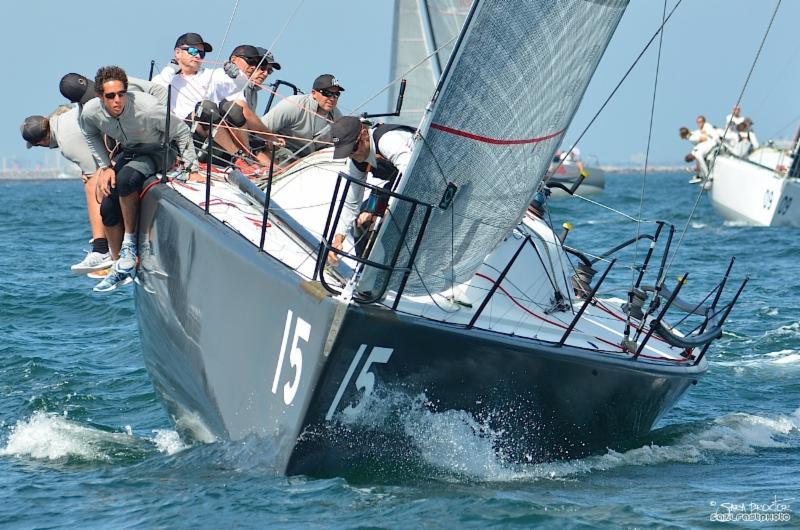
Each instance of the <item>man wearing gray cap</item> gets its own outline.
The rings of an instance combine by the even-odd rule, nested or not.
[[[264,125],[273,133],[285,137],[286,147],[276,152],[276,162],[283,164],[330,146],[330,124],[343,115],[337,108],[339,99],[344,89],[336,78],[330,74],[324,74],[317,77],[313,84],[311,94],[290,96],[282,100],[262,118]]]
[[[71,266],[71,270],[77,273],[85,273],[109,268],[113,264],[100,215],[99,206],[94,193],[96,179],[91,178],[95,175],[98,166],[80,129],[78,121],[79,108],[62,106],[48,117],[37,115],[27,117],[20,129],[28,148],[36,146],[59,149],[64,158],[79,166],[83,180],[88,214],[92,235],[92,249],[81,262]]]

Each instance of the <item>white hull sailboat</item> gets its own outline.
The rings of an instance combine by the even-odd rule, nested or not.
[[[755,151],[745,158],[739,158],[723,152],[717,156],[711,169],[707,186],[709,199],[716,212],[726,220],[759,226],[800,226],[800,179],[792,172],[794,157],[782,150],[771,147],[763,147]]]

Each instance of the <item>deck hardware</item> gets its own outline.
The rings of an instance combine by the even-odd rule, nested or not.
[[[590,303],[591,303],[599,288],[607,276],[617,259],[613,259],[610,263],[600,278],[584,301],[560,340],[556,345],[560,347],[564,345],[567,339],[580,319],[583,313]]]
[[[678,278],[678,282],[669,299],[662,309],[657,318],[650,322],[649,329],[633,357],[636,360],[643,350],[646,344],[656,329],[656,327],[661,321],[676,298],[682,287],[688,281],[688,272]]]
[[[449,182],[444,192],[439,204],[439,208],[443,210],[447,210],[451,204],[454,197],[458,189],[458,188],[453,182]]]

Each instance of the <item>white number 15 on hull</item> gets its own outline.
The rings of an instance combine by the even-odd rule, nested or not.
[[[375,375],[369,371],[370,367],[373,363],[378,363],[387,364],[393,352],[393,348],[377,347],[371,347],[370,353],[366,361],[363,365],[355,382],[357,389],[363,392],[361,399],[354,405],[349,406],[344,410],[356,413],[361,410],[366,399],[373,392],[375,381]],[[327,421],[331,420],[354,373],[365,351],[370,347],[363,343],[358,349],[345,375],[329,408],[325,417]]]

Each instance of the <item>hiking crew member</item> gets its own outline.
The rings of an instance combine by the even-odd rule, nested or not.
[[[20,129],[29,149],[35,146],[59,149],[64,158],[79,166],[83,178],[88,217],[92,234],[92,249],[81,262],[71,266],[71,270],[78,273],[86,273],[110,267],[112,262],[100,214],[99,204],[95,198],[95,181],[94,176],[98,167],[87,142],[80,129],[79,122],[79,108],[71,107],[60,107],[49,118],[42,116],[29,116]]]
[[[127,76],[121,68],[113,66],[99,68],[95,80],[95,88],[99,98],[88,101],[84,106],[80,119],[81,127],[99,167],[97,187],[104,196],[101,206],[101,214],[111,249],[119,248],[119,257],[114,266],[114,270],[94,289],[98,291],[112,290],[121,282],[129,282],[135,269],[137,256],[136,232],[138,220],[139,194],[146,178],[155,173],[169,168],[176,160],[172,152],[167,167],[163,168],[163,154],[162,145],[167,108],[154,97],[144,93],[128,92]],[[197,172],[197,160],[190,133],[185,123],[174,118],[170,123],[169,138],[177,142],[184,166],[189,168],[191,180],[203,180]],[[103,142],[103,134],[117,141],[120,151],[112,164]]]

